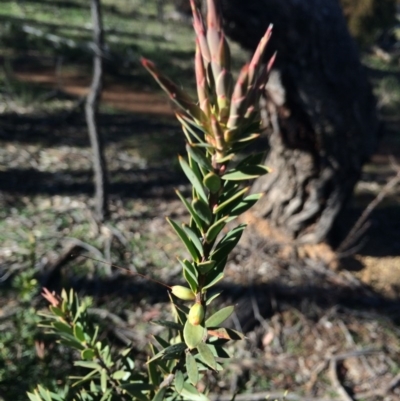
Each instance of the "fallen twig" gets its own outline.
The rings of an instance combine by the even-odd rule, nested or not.
[[[278,400],[291,401],[338,401],[331,398],[317,398],[297,395],[292,393],[288,393],[283,391],[266,391],[250,394],[240,394],[235,396],[231,394],[223,395],[217,395],[209,394],[208,397],[211,401],[230,401],[233,399],[236,401],[263,401],[267,400],[272,401]]]
[[[393,187],[394,188],[400,181],[400,169],[397,169],[397,174],[389,180],[381,190],[371,202],[370,202],[345,238],[341,243],[337,249],[338,256],[342,258],[344,253],[348,254],[348,250],[358,241],[360,237],[366,230],[365,226],[370,215],[373,211],[383,200],[387,195]]]
[[[337,371],[337,361],[339,360],[333,357],[330,361],[329,368],[329,372],[332,384],[333,385],[343,401],[354,401],[354,399],[350,396],[341,383],[338,376]]]

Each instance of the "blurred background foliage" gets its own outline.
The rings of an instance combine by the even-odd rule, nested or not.
[[[362,46],[371,45],[383,31],[393,26],[396,21],[396,8],[400,3],[396,0],[340,0],[343,10],[345,16],[351,33]]]

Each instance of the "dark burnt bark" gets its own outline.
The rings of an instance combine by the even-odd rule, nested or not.
[[[223,10],[227,34],[244,47],[253,50],[270,23],[274,24],[273,38],[269,46],[271,53],[277,49],[278,54],[277,61],[267,89],[266,98],[263,108],[268,128],[270,150],[265,163],[274,170],[254,184],[254,191],[266,193],[255,207],[255,213],[265,218],[291,238],[297,239],[299,243],[317,243],[326,240],[360,176],[362,166],[374,149],[379,130],[374,99],[364,70],[360,63],[357,49],[348,31],[338,0],[222,0]]]
[[[95,209],[96,219],[100,222],[104,221],[108,214],[107,171],[103,139],[99,131],[97,121],[97,117],[100,97],[102,89],[103,73],[103,59],[102,54],[104,47],[104,33],[102,21],[101,6],[100,0],[91,0],[91,7],[93,27],[94,50],[93,65],[93,77],[89,93],[86,100],[85,111],[87,124],[92,151],[95,191]]]

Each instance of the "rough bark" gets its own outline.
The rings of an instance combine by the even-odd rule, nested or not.
[[[100,0],[91,0],[91,7],[93,27],[93,38],[95,50],[93,60],[93,77],[89,93],[86,100],[85,110],[88,129],[92,151],[95,191],[95,207],[96,219],[100,222],[104,221],[107,217],[109,213],[108,207],[107,180],[107,170],[106,161],[104,153],[104,143],[98,128],[97,119],[98,110],[100,97],[102,89],[103,73],[103,64],[102,51],[104,48],[104,34],[102,22],[101,5]]]
[[[269,48],[271,52],[277,50],[278,54],[276,65],[268,86],[263,110],[268,130],[270,149],[265,163],[273,169],[273,172],[254,183],[254,191],[266,193],[256,206],[255,213],[265,218],[287,236],[299,243],[317,243],[326,240],[360,176],[362,166],[374,149],[379,130],[374,99],[364,70],[360,63],[357,49],[348,31],[338,0],[260,0],[254,1],[222,0],[227,35],[244,47],[253,50],[270,23],[274,24],[273,38]]]

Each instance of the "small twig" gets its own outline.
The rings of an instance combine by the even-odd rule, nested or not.
[[[330,398],[317,398],[302,396],[295,394],[282,391],[266,391],[250,394],[239,394],[234,397],[235,401],[263,401],[268,400],[272,401],[274,400],[297,401],[336,401]],[[209,394],[208,397],[211,401],[231,401],[234,396],[233,394],[219,395]]]
[[[331,381],[333,385],[343,401],[354,401],[354,399],[350,396],[341,383],[338,376],[337,371],[337,359],[333,357],[334,358],[331,358],[329,366],[329,370]]]
[[[383,200],[387,195],[393,187],[394,188],[400,181],[400,170],[396,168],[397,174],[390,179],[376,196],[368,205],[358,219],[353,227],[341,243],[337,249],[340,258],[342,253],[347,251],[351,247],[353,246],[355,241],[357,241],[362,233],[360,235],[360,230],[364,230],[364,225],[369,217],[373,211]]]
[[[384,397],[387,395],[397,387],[399,386],[400,382],[400,373],[393,378],[385,388],[381,389],[376,389],[369,391],[364,392],[356,394],[356,398],[361,400],[374,397]]]

